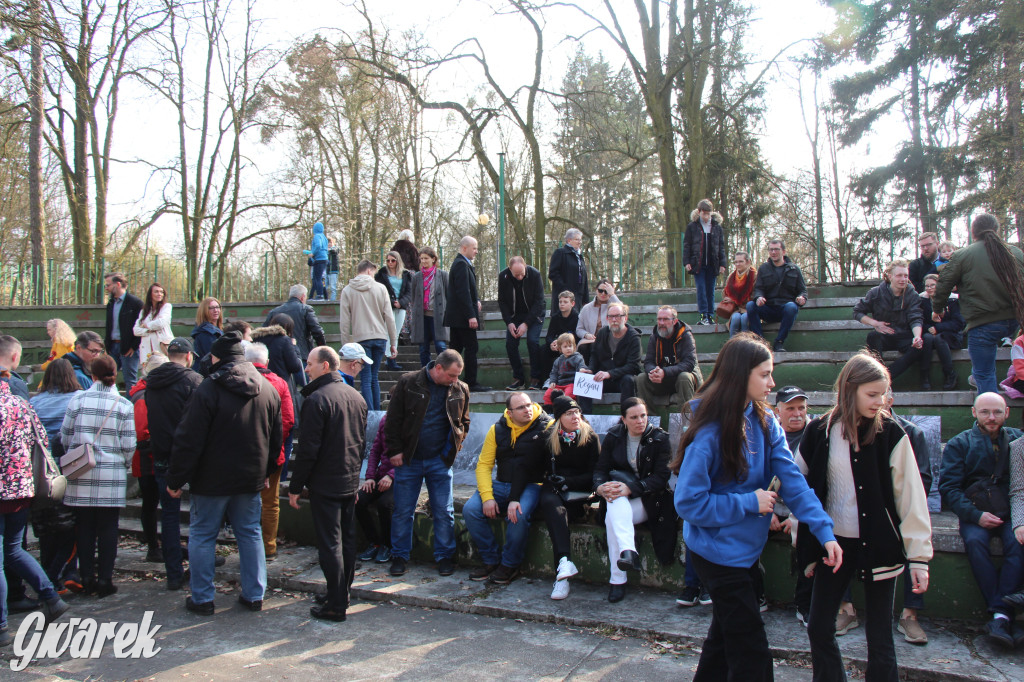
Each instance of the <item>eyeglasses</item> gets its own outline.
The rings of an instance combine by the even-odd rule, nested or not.
[[[389,258],[385,260],[388,263],[396,263],[397,261],[395,259]]]
[[[222,308],[218,305],[210,305],[209,307],[208,305],[208,310],[219,310]]]
[[[100,355],[105,353],[105,348],[101,347],[97,349],[90,346],[83,349],[93,354]]]

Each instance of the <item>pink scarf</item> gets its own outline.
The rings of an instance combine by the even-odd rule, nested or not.
[[[436,271],[436,266],[431,268],[424,268],[420,270],[423,275],[423,304],[424,310],[430,310],[430,300],[431,284]]]

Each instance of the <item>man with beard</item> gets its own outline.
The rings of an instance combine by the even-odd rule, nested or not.
[[[684,405],[693,395],[703,380],[697,361],[694,337],[689,327],[678,319],[677,310],[666,304],[659,308],[657,315],[655,333],[651,335],[643,365],[644,371],[634,376],[623,377],[621,384],[621,401],[637,395],[649,406],[653,404],[655,396],[671,395],[670,400]]]
[[[639,329],[628,324],[628,305],[621,303],[616,303],[609,306],[607,313],[608,325],[598,331],[593,347],[592,357],[589,366],[594,375],[594,380],[603,383],[603,394],[620,391],[626,377],[630,380],[641,371],[641,333]],[[592,414],[593,400],[587,397],[577,396],[576,399],[584,413]]]

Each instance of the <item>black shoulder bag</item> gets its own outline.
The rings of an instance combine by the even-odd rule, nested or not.
[[[991,476],[987,478],[977,481],[965,489],[964,493],[979,511],[990,513],[1005,521],[1009,520],[1011,515],[1008,491],[998,482],[1005,468],[1007,456],[1003,453],[1003,447],[998,447],[996,457],[996,462]]]

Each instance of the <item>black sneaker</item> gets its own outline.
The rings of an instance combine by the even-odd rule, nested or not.
[[[262,600],[254,600],[250,601],[246,599],[241,595],[239,595],[238,600],[239,604],[240,604],[247,609],[254,612],[258,612],[262,610],[263,602]]]
[[[775,353],[787,352],[783,345],[781,341],[776,340],[772,346],[772,351]]]
[[[385,545],[379,547],[375,560],[376,563],[381,564],[388,563],[391,559],[391,548]]]
[[[168,579],[166,585],[166,589],[169,591],[177,591],[182,589],[183,585],[183,581],[181,580]]]
[[[455,565],[452,559],[447,557],[440,559],[437,563],[438,573],[442,576],[452,576],[455,570]]]
[[[708,605],[712,604],[712,599],[706,588],[702,587],[701,586],[698,600],[701,605]]]
[[[1008,649],[1014,648],[1014,640],[1012,634],[1011,624],[1009,620],[1005,618],[994,618],[985,625],[985,632],[990,637],[998,644]]]
[[[495,584],[509,584],[521,574],[518,566],[513,567],[509,567],[502,564],[489,576],[489,581]]]
[[[191,596],[187,596],[185,606],[188,611],[205,616],[210,616],[214,614],[215,608],[214,602],[210,601],[210,602],[197,603],[193,601]]]
[[[389,572],[393,576],[399,576],[403,575],[407,572],[406,559],[399,557],[393,557]]]
[[[512,383],[505,387],[505,390],[512,391],[523,390],[526,385],[523,379],[514,379]]]
[[[699,602],[700,588],[696,586],[685,586],[680,596],[676,599],[676,603],[681,606],[688,607],[696,606]]]
[[[379,547],[378,545],[371,544],[366,550],[357,557],[359,561],[371,562],[375,560]]]

